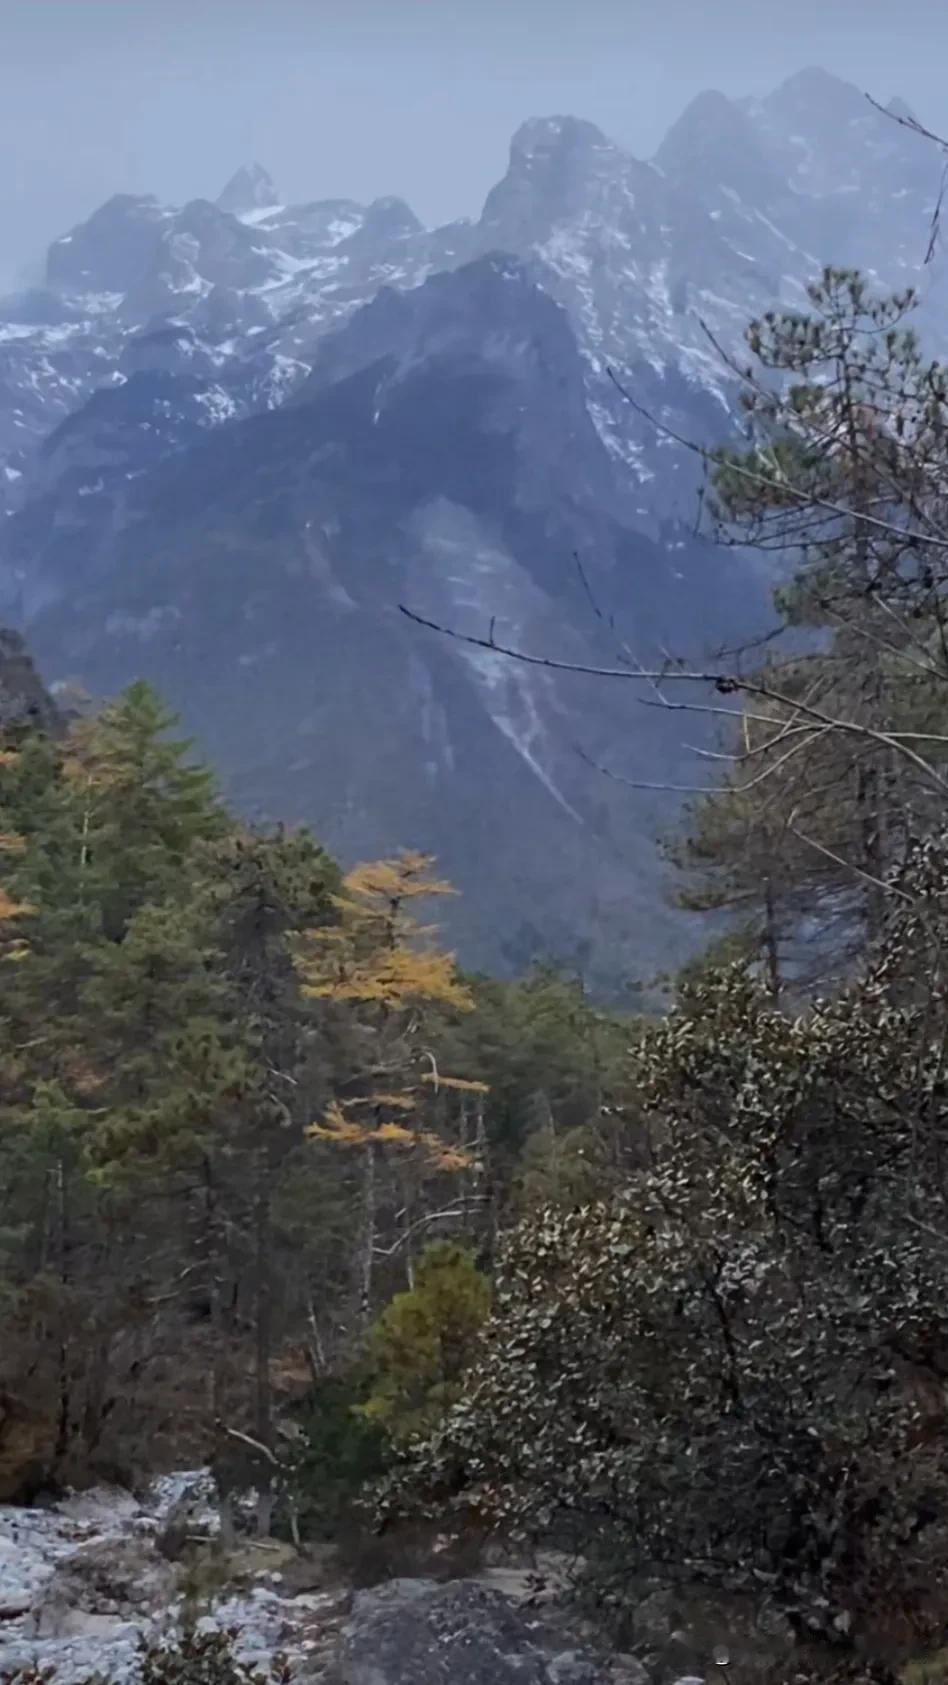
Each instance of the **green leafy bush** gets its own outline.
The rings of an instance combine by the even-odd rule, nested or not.
[[[389,1447],[383,1429],[365,1417],[358,1408],[364,1393],[364,1383],[356,1376],[322,1379],[311,1391],[299,1422],[303,1432],[296,1469],[296,1493],[300,1530],[305,1537],[333,1538],[351,1520],[358,1500],[365,1488],[385,1472]]]
[[[948,1609],[948,1428],[943,1395],[948,1359],[948,1086],[944,1077],[948,1005],[948,836],[918,846],[893,887],[883,932],[864,978],[796,1019],[779,1012],[739,966],[702,980],[635,1048],[632,1076],[650,1143],[650,1162],[611,1197],[570,1211],[551,1206],[520,1226],[509,1239],[478,1365],[465,1394],[398,1474],[388,1504],[411,1515],[421,1503],[470,1511],[510,1532],[570,1544],[585,1556],[600,1596],[619,1610],[635,1597],[636,1576],[656,1572],[717,1591],[766,1594],[803,1642],[874,1659],[939,1639]]]
[[[462,1378],[475,1352],[477,1340],[490,1308],[491,1286],[467,1249],[449,1242],[434,1242],[424,1251],[416,1267],[414,1288],[396,1295],[379,1317],[372,1334],[368,1355],[374,1378],[370,1396],[360,1408],[366,1421],[381,1424],[395,1443],[434,1428],[460,1393]]]

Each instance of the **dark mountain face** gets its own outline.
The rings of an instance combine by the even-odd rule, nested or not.
[[[426,232],[400,199],[286,206],[258,165],[240,170],[218,199],[175,208],[119,196],[51,249],[48,290],[9,301],[0,317],[0,478],[10,510],[0,530],[0,588],[7,613],[26,626],[47,673],[104,692],[144,673],[178,705],[248,814],[308,820],[348,859],[407,845],[433,849],[464,892],[452,929],[470,963],[521,965],[536,951],[575,957],[600,978],[667,964],[688,938],[664,901],[654,833],[673,818],[673,797],[604,779],[591,763],[605,764],[638,787],[693,780],[673,717],[640,705],[638,685],[556,673],[423,630],[399,606],[459,629],[580,664],[617,663],[613,616],[634,660],[700,655],[766,623],[769,578],[752,557],[721,554],[694,537],[694,462],[619,398],[610,368],[661,423],[708,442],[733,429],[731,377],[710,339],[733,351],[749,316],[775,304],[799,306],[821,261],[875,253],[878,274],[904,284],[922,258],[940,161],[847,86],[808,71],[759,103],[704,94],[676,123],[652,164],[630,158],[591,125],[570,117],[531,120],[513,138],[509,167],[477,221]]]
[[[28,721],[49,735],[57,734],[63,727],[62,716],[38,675],[22,636],[9,628],[0,628],[0,722],[5,728]]]
[[[586,410],[583,362],[565,312],[512,259],[496,257],[432,280],[410,295],[380,297],[348,325],[290,406],[202,435],[137,474],[104,462],[110,417],[83,435],[97,457],[91,491],[70,451],[75,424],[64,426],[49,447],[53,490],[10,521],[26,581],[44,579],[46,596],[30,605],[31,637],[45,666],[105,692],[142,673],[161,684],[213,755],[235,800],[256,817],[307,819],[346,857],[380,852],[397,840],[436,851],[464,889],[451,929],[471,961],[520,963],[537,950],[579,956],[593,975],[640,967],[642,934],[675,948],[675,921],[662,908],[652,836],[654,800],[620,794],[582,759],[608,759],[628,774],[657,779],[674,743],[629,696],[603,700],[595,683],[511,665],[496,653],[441,639],[402,616],[399,606],[482,635],[494,618],[500,636],[580,662],[608,656],[586,592],[620,615],[645,655],[671,636],[707,636],[707,617],[693,586],[705,568],[716,568],[721,632],[746,617],[746,578],[694,544],[672,551],[631,533],[619,521],[612,463]],[[124,406],[115,436],[131,427],[133,380],[108,397]],[[196,395],[186,376],[176,376],[180,426]],[[144,414],[168,387],[149,375]]]
[[[171,216],[153,197],[118,194],[108,201],[83,224],[53,243],[48,254],[47,279],[52,291],[76,294],[122,294],[135,285],[154,262],[159,249],[164,225]]]

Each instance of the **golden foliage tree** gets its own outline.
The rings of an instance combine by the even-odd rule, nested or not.
[[[306,996],[325,1002],[347,1044],[344,1078],[321,1119],[311,1126],[310,1136],[360,1153],[363,1176],[363,1224],[356,1289],[359,1324],[364,1328],[371,1311],[375,1259],[403,1252],[411,1281],[412,1237],[438,1218],[466,1216],[466,1202],[448,1212],[418,1211],[443,1174],[475,1170],[476,1159],[460,1132],[448,1101],[452,1095],[484,1094],[486,1085],[440,1073],[435,1049],[440,1025],[453,1016],[473,1010],[473,997],[457,970],[454,955],[434,946],[435,927],[419,923],[412,908],[421,900],[455,894],[450,884],[434,875],[432,856],[406,851],[395,858],[354,867],[335,898],[336,924],[306,932],[299,941],[298,960]],[[379,1165],[391,1157],[398,1194],[394,1238],[384,1248],[379,1241]]]

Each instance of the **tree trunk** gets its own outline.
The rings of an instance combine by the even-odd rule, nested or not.
[[[255,1511],[255,1530],[257,1538],[266,1539],[271,1535],[274,1503],[272,1476],[266,1473],[261,1464],[261,1472],[257,1489]]]
[[[213,1450],[210,1462],[216,1492],[221,1544],[225,1550],[233,1550],[236,1540],[232,1491],[228,1468],[229,1447],[224,1429],[225,1390],[224,1364],[225,1360],[222,1291],[222,1271],[217,1194],[214,1167],[208,1156],[203,1160],[203,1180],[204,1184],[202,1249],[206,1262],[209,1324],[211,1329],[211,1361],[207,1376],[207,1409],[213,1436]]]
[[[860,768],[857,777],[857,807],[863,870],[874,879],[883,881],[886,867],[882,849],[882,803],[879,774],[875,767]],[[865,904],[866,910],[866,930],[870,941],[875,940],[880,931],[885,909],[885,889],[871,883],[867,888]]]
[[[477,1207],[482,1216],[484,1239],[483,1248],[488,1266],[492,1265],[496,1257],[499,1221],[493,1167],[485,1119],[483,1096],[478,1096],[476,1116],[474,1193],[477,1199]]]
[[[377,1147],[375,1141],[369,1141],[365,1146],[363,1197],[363,1230],[359,1261],[359,1288],[358,1319],[360,1330],[364,1333],[367,1328],[371,1314],[376,1232],[377,1178]]]
[[[764,924],[763,940],[767,983],[768,991],[775,1005],[779,1004],[782,986],[775,898],[771,878],[765,879]]]
[[[220,1543],[224,1551],[231,1551],[235,1549],[237,1540],[236,1527],[234,1515],[233,1494],[219,1483],[217,1487],[219,1528]]]
[[[70,1423],[72,1406],[69,1343],[67,1333],[69,1312],[67,1303],[71,1272],[71,1248],[68,1173],[64,1157],[60,1155],[55,1171],[58,1236],[58,1273],[60,1292],[58,1315],[59,1338],[58,1343],[58,1381],[57,1430],[54,1455],[54,1465],[58,1470],[65,1460],[69,1449],[71,1429]]]
[[[272,1338],[272,1287],[270,1166],[267,1148],[262,1147],[258,1156],[257,1187],[254,1204],[255,1259],[255,1435],[261,1445],[272,1450],[272,1403],[270,1370]],[[257,1535],[267,1537],[271,1527],[273,1501],[272,1478],[261,1461],[257,1508]]]

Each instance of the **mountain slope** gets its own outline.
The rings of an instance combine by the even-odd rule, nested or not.
[[[774,305],[805,306],[807,284],[825,261],[859,262],[892,287],[925,275],[921,322],[935,350],[944,339],[943,266],[922,266],[941,162],[916,136],[824,72],[805,71],[759,102],[705,93],[684,112],[651,162],[636,161],[592,125],[568,116],[531,119],[513,137],[508,168],[476,220],[425,231],[401,199],[286,205],[260,165],[240,169],[218,198],[177,207],[119,195],[51,248],[46,288],[0,305],[0,489],[10,513],[0,524],[0,609],[28,630],[47,672],[104,692],[143,672],[171,695],[248,814],[309,819],[346,858],[407,844],[435,850],[466,895],[451,916],[467,961],[519,965],[535,951],[577,956],[600,977],[668,962],[689,938],[664,902],[654,833],[674,815],[674,797],[638,786],[691,783],[696,769],[670,716],[642,707],[634,686],[559,676],[426,632],[397,612],[402,601],[437,621],[578,661],[615,663],[618,637],[636,662],[732,644],[766,622],[769,577],[754,557],[717,553],[693,536],[698,465],[661,428],[711,443],[736,427],[731,369],[747,318]],[[606,764],[635,788],[602,777],[590,762]],[[636,401],[625,404],[609,374],[614,370]]]
[[[483,633],[492,618],[509,638],[580,661],[602,658],[609,649],[588,606],[587,588],[617,613],[645,655],[673,636],[707,638],[710,619],[695,586],[712,567],[720,633],[749,618],[746,568],[691,543],[671,552],[627,531],[618,518],[613,465],[585,408],[584,366],[567,316],[514,260],[495,256],[433,279],[408,297],[385,295],[353,321],[291,405],[218,429],[133,478],[100,463],[96,496],[57,494],[13,518],[11,535],[47,580],[47,600],[33,605],[30,635],[46,668],[105,692],[141,673],[160,683],[220,766],[230,795],[252,816],[309,820],[347,858],[406,844],[435,850],[466,893],[450,924],[469,962],[522,964],[536,952],[580,957],[592,976],[647,969],[647,955],[676,949],[677,923],[661,900],[652,834],[662,802],[609,784],[582,758],[608,759],[627,775],[657,781],[675,752],[675,731],[620,693],[605,703],[595,681],[555,677],[423,631],[398,612],[404,601],[419,613]]]

